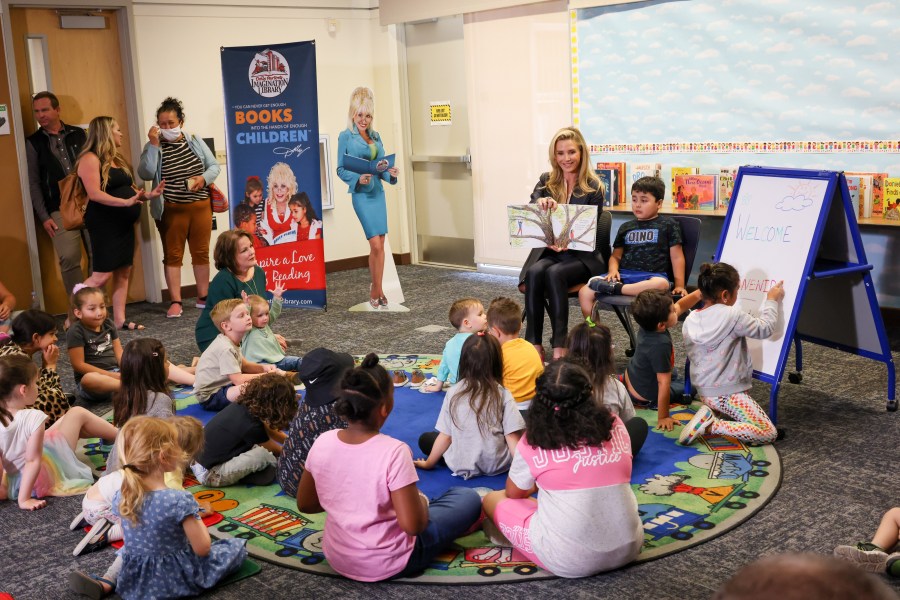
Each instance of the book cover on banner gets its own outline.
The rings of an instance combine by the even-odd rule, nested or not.
[[[692,210],[714,210],[717,191],[716,175],[678,175],[675,179],[677,205],[673,208]]]
[[[347,154],[343,155],[343,167],[353,172],[360,174],[367,174],[379,176],[384,172],[394,167],[395,161],[395,154],[387,155],[379,159],[368,160]]]
[[[618,197],[617,193],[618,185],[617,177],[618,173],[615,169],[607,169],[599,168],[594,170],[603,186],[604,196],[603,207],[615,207],[618,203]]]
[[[884,179],[884,193],[883,204],[884,208],[883,215],[884,219],[889,220],[900,220],[900,178],[889,177]]]
[[[846,179],[850,196],[850,201],[853,213],[855,218],[859,219],[860,207],[861,179],[860,176],[846,176]]]
[[[679,189],[676,183],[676,177],[687,175],[698,175],[700,170],[699,167],[671,167],[671,204],[672,208],[680,208],[685,202],[685,192],[683,188]]]
[[[622,162],[599,162],[596,166],[597,169],[610,169],[616,172],[615,182],[616,186],[615,201],[610,205],[614,207],[625,204],[626,196],[630,190],[626,189],[626,163]]]
[[[535,203],[523,205],[508,205],[508,226],[509,242],[511,247],[530,248],[553,246],[561,249],[584,250],[589,251],[594,249],[596,242],[596,230],[599,211],[597,206],[589,205],[561,204],[552,212],[543,210]]]

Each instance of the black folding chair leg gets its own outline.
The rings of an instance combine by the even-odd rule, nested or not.
[[[633,324],[628,311],[627,307],[612,305],[614,311],[628,334],[630,343],[630,349],[625,353],[629,357],[633,355],[636,347],[636,335]]]

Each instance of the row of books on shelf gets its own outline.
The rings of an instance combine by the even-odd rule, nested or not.
[[[708,210],[727,209],[733,192],[737,168],[723,168],[713,174],[700,174],[700,167],[671,167],[670,201],[663,204],[675,210]],[[870,173],[848,172],[846,175],[854,212],[858,218],[881,218],[900,221],[900,177],[889,177],[887,173]],[[598,162],[595,171],[603,184],[605,192],[604,206],[614,208],[626,208],[630,203],[630,185],[644,176],[662,177],[662,165],[658,163],[634,164],[630,168],[623,162]]]

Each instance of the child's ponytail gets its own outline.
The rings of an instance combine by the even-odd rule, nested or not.
[[[614,416],[605,406],[599,406],[592,401],[593,389],[590,375],[581,365],[567,358],[550,363],[536,382],[536,394],[526,418],[526,433],[529,444],[548,450],[566,448],[575,449],[584,445],[597,446],[610,439]]]
[[[0,424],[6,426],[12,421],[13,416],[6,407],[6,401],[13,393],[16,387],[30,385],[36,378],[38,374],[37,367],[30,357],[19,354],[0,357]]]
[[[739,275],[734,267],[724,262],[701,264],[698,273],[698,287],[706,300],[715,301],[719,298],[720,294],[724,291],[731,293],[736,291],[740,283],[740,279]]]
[[[158,470],[163,461],[171,461],[176,464],[183,459],[183,453],[177,442],[177,430],[172,423],[162,419],[145,416],[135,416],[126,423],[119,432],[117,439],[120,446],[120,459],[124,476],[120,492],[119,514],[124,519],[129,519],[133,524],[138,524],[146,490],[143,479]]]
[[[363,360],[360,366],[347,371],[341,382],[339,396],[335,404],[335,412],[349,421],[365,422],[369,421],[372,414],[389,397],[393,384],[387,372],[379,363],[378,355],[370,352]]]

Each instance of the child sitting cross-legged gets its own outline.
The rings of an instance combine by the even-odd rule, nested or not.
[[[426,432],[419,438],[419,446],[428,458],[413,461],[418,468],[431,469],[442,459],[454,474],[466,479],[480,475],[495,475],[507,471],[517,444],[525,425],[512,396],[502,385],[503,364],[500,343],[492,336],[481,333],[469,336],[463,345],[459,368],[460,381],[448,391],[444,399],[436,426],[437,432]]]
[[[244,390],[236,400],[230,403],[209,421],[205,428],[205,446],[191,467],[197,479],[201,484],[214,487],[231,485],[240,481],[256,485],[268,485],[275,479],[277,459],[286,436],[281,431],[289,426],[297,411],[297,399],[294,387],[285,376],[270,372],[244,385]]]
[[[680,226],[674,219],[659,215],[665,193],[665,183],[657,177],[642,177],[633,184],[631,194],[634,219],[623,224],[618,230],[609,261],[607,273],[590,278],[587,284],[579,292],[579,301],[584,317],[589,317],[596,298],[602,295],[619,294],[633,296],[650,289],[668,291],[670,283],[674,283],[673,294],[685,295],[685,259],[682,247],[682,234]],[[670,269],[675,281],[670,282],[668,274]]]
[[[330,566],[344,576],[360,581],[375,581],[416,575],[429,566],[438,554],[475,524],[482,510],[479,494],[471,488],[453,487],[431,503],[415,486],[418,479],[409,446],[379,432],[393,408],[394,385],[388,373],[378,363],[377,355],[369,353],[358,367],[346,372],[335,411],[348,420],[348,428],[324,432],[317,438],[308,455],[298,489],[297,506],[302,513],[312,514],[327,511],[322,547]]]
[[[271,364],[280,370],[296,372],[302,359],[296,356],[285,356],[286,341],[282,336],[274,333],[270,326],[281,314],[283,302],[282,296],[285,289],[279,281],[274,288],[271,308],[265,298],[257,295],[249,295],[246,299],[250,311],[253,328],[246,334],[241,343],[241,350],[244,357],[251,362],[263,364]]]
[[[537,378],[543,371],[543,364],[540,355],[534,345],[519,337],[522,324],[522,310],[518,303],[508,297],[498,297],[490,303],[487,313],[488,330],[501,344],[503,363],[503,385],[513,396],[520,411],[527,410],[535,393],[535,383]]]
[[[267,372],[274,371],[282,375],[285,373],[273,365],[264,365],[253,363],[245,359],[241,353],[241,344],[244,337],[252,328],[252,321],[246,303],[240,299],[228,299],[218,302],[210,312],[212,321],[220,333],[202,354],[196,368],[195,392],[200,406],[209,411],[219,411],[238,398],[243,384]]]
[[[452,385],[457,382],[461,351],[464,343],[469,336],[474,333],[484,331],[486,324],[486,318],[483,305],[480,301],[474,298],[462,298],[453,303],[449,311],[449,321],[458,332],[445,344],[436,378],[431,378],[421,386],[420,391],[424,393],[440,392],[444,385]]]
[[[637,557],[645,539],[636,499],[631,487],[632,458],[627,431],[619,418],[594,401],[591,379],[583,367],[565,358],[551,363],[538,379],[535,399],[526,417],[526,432],[518,443],[504,491],[490,492],[484,499],[484,511],[489,518],[484,521],[485,532],[505,545],[491,528],[494,523],[512,545],[540,567],[560,577],[584,577],[625,565]],[[537,501],[530,497],[537,491]]]
[[[643,408],[657,408],[657,428],[667,431],[672,431],[676,422],[668,415],[672,399],[681,400],[684,390],[683,382],[673,382],[672,375],[674,364],[674,347],[669,329],[677,324],[679,315],[699,301],[699,292],[684,297],[675,304],[668,293],[660,290],[647,290],[639,294],[631,306],[632,313],[639,326],[635,351],[626,368],[623,380],[634,403]]]

